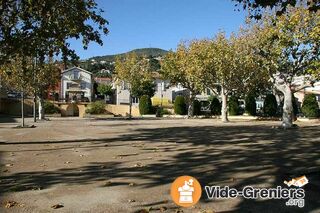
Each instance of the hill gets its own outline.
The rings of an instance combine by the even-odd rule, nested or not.
[[[87,59],[90,61],[92,60],[99,61],[105,61],[110,62],[115,61],[115,58],[118,57],[123,57],[128,54],[133,52],[137,54],[138,55],[142,56],[142,55],[155,57],[160,56],[161,56],[165,55],[168,51],[158,48],[140,48],[142,49],[137,49],[130,51],[126,53],[112,55],[98,56]]]

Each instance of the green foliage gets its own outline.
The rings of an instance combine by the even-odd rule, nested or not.
[[[231,96],[229,99],[228,106],[229,110],[229,114],[232,115],[238,115],[239,113],[239,106],[238,97],[234,96]]]
[[[134,97],[138,97],[139,98],[143,96],[144,95],[146,95],[150,97],[153,97],[155,93],[155,84],[152,80],[148,79],[144,79],[146,80],[138,81],[133,82],[132,87],[132,92],[131,92]]]
[[[319,106],[316,100],[316,96],[313,94],[309,94],[305,96],[302,107],[302,111],[305,116],[309,118],[314,118],[319,116]]]
[[[106,110],[105,109],[105,103],[101,101],[95,101],[97,102],[92,102],[89,107],[90,108],[86,109],[86,113],[93,114],[104,114]]]
[[[113,95],[113,91],[114,92],[112,88],[112,85],[100,84],[99,84],[97,88],[97,90],[100,94],[105,95]]]
[[[43,109],[44,107],[44,112],[47,114],[52,114],[61,113],[60,109],[53,104],[52,102],[46,101],[45,103],[44,101]]]
[[[141,115],[150,114],[152,111],[152,103],[150,97],[146,95],[144,95],[140,97],[139,102],[139,110]]]
[[[186,115],[187,112],[186,107],[186,102],[184,96],[177,96],[175,99],[174,106],[174,110],[175,114],[182,115]]]
[[[160,56],[164,56],[168,51],[162,49],[156,48],[144,48],[140,49],[135,49],[126,53],[119,54],[113,55],[100,56],[89,58],[88,61],[94,60],[98,62],[101,61],[113,62],[118,58],[124,59],[125,58],[129,55],[133,53],[141,57],[146,56],[150,56],[155,57]]]
[[[170,115],[172,114],[169,110],[162,107],[155,106],[154,108],[155,108],[156,117],[163,117],[163,115]]]
[[[245,111],[250,115],[255,116],[256,114],[256,102],[254,94],[250,93],[246,96],[245,101]]]
[[[266,95],[266,97],[264,101],[264,104],[263,111],[266,116],[270,116],[271,117],[276,116],[277,112],[277,103],[276,98],[273,94],[270,94]]]
[[[295,116],[297,116],[299,112],[299,110],[296,99],[293,93],[292,95],[292,102],[293,112]]]
[[[210,96],[208,100],[210,101],[210,110],[212,115],[220,115],[221,113],[221,104],[218,98],[214,96]]]
[[[199,115],[201,114],[201,104],[198,100],[194,100],[193,105],[194,115],[198,116]]]

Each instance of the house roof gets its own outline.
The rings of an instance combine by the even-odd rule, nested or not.
[[[74,69],[78,69],[79,70],[87,73],[91,75],[92,75],[92,73],[79,67],[74,67],[67,69],[61,72],[64,73],[70,71]]]

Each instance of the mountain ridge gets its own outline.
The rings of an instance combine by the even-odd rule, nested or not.
[[[123,57],[126,55],[131,53],[135,53],[140,56],[144,55],[149,56],[158,57],[156,56],[161,56],[165,55],[168,51],[160,48],[139,48],[123,53],[110,55],[98,56],[91,57],[85,60],[85,61],[89,61],[93,60],[98,61],[110,61],[108,62],[114,61],[116,57]]]

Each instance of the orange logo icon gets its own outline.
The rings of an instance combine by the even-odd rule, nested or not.
[[[189,207],[195,205],[199,200],[201,196],[201,192],[202,192],[201,186],[197,179],[193,177],[189,176],[181,176],[177,178],[176,178],[174,182],[172,183],[171,188],[171,196],[174,202],[178,205],[184,207]]]

